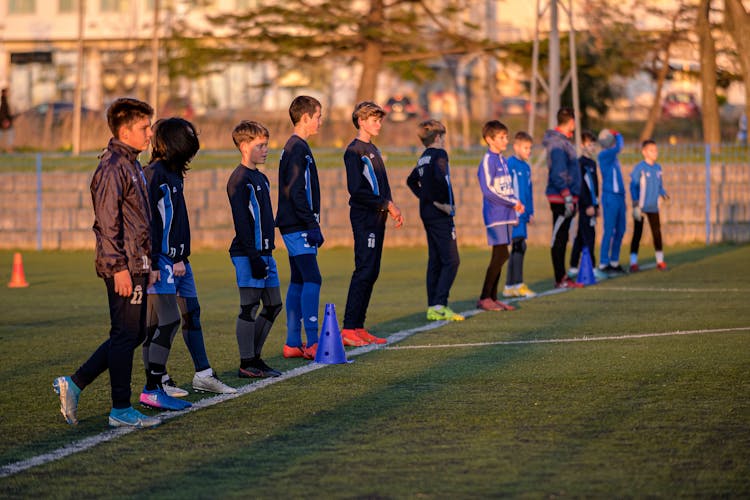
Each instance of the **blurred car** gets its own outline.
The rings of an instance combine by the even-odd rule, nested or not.
[[[502,99],[497,107],[498,114],[503,115],[518,115],[531,113],[531,104],[528,98],[516,97],[508,97]]]
[[[72,119],[74,106],[73,102],[61,101],[52,101],[39,104],[19,114],[16,119],[36,121],[45,120],[48,114],[51,113],[53,124],[58,124],[68,117]],[[99,117],[100,112],[86,107],[81,107],[81,116],[83,120]]]
[[[695,94],[688,92],[668,92],[665,97],[662,104],[662,116],[665,118],[695,118],[699,117],[700,113]]]
[[[387,119],[393,122],[402,122],[418,116],[418,108],[411,101],[408,97],[402,94],[397,94],[389,98],[384,108],[387,114]]]
[[[191,121],[195,116],[195,111],[189,98],[187,97],[169,97],[161,107],[159,114],[160,118],[180,117]]]

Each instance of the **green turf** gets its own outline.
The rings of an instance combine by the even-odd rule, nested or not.
[[[353,364],[330,366],[167,422],[155,430],[136,432],[66,458],[0,480],[2,497],[146,497],[169,498],[270,497],[465,498],[509,496],[520,497],[748,497],[750,493],[750,331],[568,343],[506,344],[501,342],[585,338],[693,330],[750,327],[747,295],[750,290],[750,245],[666,249],[670,272],[647,271],[579,290],[524,301],[514,313],[483,313],[459,323],[415,335],[392,347],[433,345],[430,349],[384,349],[357,357]],[[73,371],[105,336],[108,319],[103,284],[94,276],[91,252],[23,254],[29,289],[0,288],[3,396],[0,400],[0,466],[48,451],[106,430],[109,396],[108,377],[101,377],[82,394],[78,427],[66,426],[50,384],[55,376]],[[192,259],[201,299],[207,348],[214,367],[226,382],[239,387],[234,321],[238,308],[231,265],[225,252],[201,252]],[[387,249],[368,317],[373,332],[383,335],[424,324],[424,249]],[[340,321],[353,259],[350,249],[323,249],[320,260],[324,278],[322,302],[335,302]],[[465,249],[451,301],[459,311],[472,308],[489,256],[487,248]],[[527,255],[526,282],[539,292],[551,286],[548,248],[531,247]],[[304,363],[281,358],[285,320],[282,312],[268,342],[265,353],[271,365],[286,370]],[[178,337],[170,359],[170,373],[186,387],[193,371],[184,345]],[[8,282],[12,254],[0,251],[0,281]],[[139,354],[134,364],[134,394],[143,384]],[[287,281],[286,255],[277,253],[283,284]]]

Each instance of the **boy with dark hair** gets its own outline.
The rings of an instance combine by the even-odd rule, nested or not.
[[[395,228],[402,227],[404,220],[400,210],[391,199],[391,192],[384,163],[378,148],[372,144],[371,139],[379,134],[385,113],[381,107],[370,101],[363,101],[356,105],[352,114],[352,121],[358,132],[356,137],[348,146],[344,154],[350,210],[350,218],[354,239],[355,269],[352,276],[348,292],[342,332],[343,344],[349,346],[359,346],[375,343],[387,343],[385,339],[370,334],[364,327],[367,310],[375,283],[379,274],[386,220],[389,214],[396,222]]]
[[[552,235],[551,258],[554,272],[555,288],[579,288],[583,286],[570,279],[566,274],[565,267],[565,257],[570,225],[575,214],[576,203],[580,188],[580,172],[575,148],[570,141],[576,126],[573,110],[569,108],[563,107],[557,112],[557,127],[546,132],[543,139],[543,144],[547,152],[548,180],[545,192],[549,202],[552,214]]]
[[[197,390],[220,393],[236,393],[235,389],[220,381],[208,362],[200,320],[200,307],[192,268],[188,259],[190,255],[190,226],[184,194],[184,179],[190,163],[200,148],[197,131],[190,122],[181,118],[161,119],[154,124],[151,161],[144,171],[148,182],[152,217],[151,231],[152,237],[152,270],[157,277],[153,285],[148,288],[148,336],[142,351],[147,380],[139,401],[146,406],[170,410],[180,410],[192,405],[175,398],[188,395],[187,391],[177,387],[174,381],[168,376],[166,366],[173,340],[179,328],[182,316],[182,335],[196,368],[192,386]]]
[[[104,279],[109,303],[111,326],[109,336],[73,375],[59,377],[52,383],[61,400],[61,412],[70,425],[77,424],[77,405],[81,391],[105,371],[109,369],[112,401],[112,409],[109,415],[109,425],[114,427],[125,426],[141,428],[159,425],[160,419],[144,415],[133,408],[130,403],[133,354],[135,349],[146,338],[146,289],[155,277],[151,273],[150,211],[147,186],[143,171],[137,159],[138,155],[148,148],[152,134],[151,127],[152,107],[146,103],[132,98],[123,98],[115,100],[107,111],[108,124],[113,135],[92,178],[91,189],[95,218],[93,228],[96,238],[96,256],[95,265],[98,276]]]
[[[267,177],[258,170],[258,165],[264,164],[267,156],[269,135],[268,129],[260,123],[252,121],[241,121],[232,132],[232,138],[241,154],[241,162],[232,173],[227,184],[227,193],[231,208],[235,233],[229,251],[234,266],[240,297],[240,311],[236,324],[236,333],[240,356],[239,378],[279,377],[282,373],[267,365],[261,357],[263,347],[275,319],[282,308],[279,280],[276,263],[273,257],[275,224],[270,196],[270,184]],[[258,314],[261,301],[264,306]]]
[[[643,214],[647,217],[650,225],[655,252],[656,263],[659,270],[666,270],[667,266],[664,259],[661,230],[660,231],[659,199],[670,200],[669,196],[663,186],[662,173],[662,168],[656,161],[658,157],[658,149],[654,140],[647,140],[642,143],[642,154],[644,159],[636,165],[631,173],[630,190],[633,202],[634,229],[630,249],[630,268],[631,272],[639,271],[638,262],[638,251],[644,223]]]
[[[416,166],[407,178],[407,185],[419,199],[420,215],[426,232],[428,247],[428,259],[426,279],[428,301],[427,320],[460,321],[466,319],[447,306],[450,289],[455,279],[460,262],[457,245],[455,225],[453,219],[455,211],[448,156],[444,148],[445,144],[446,128],[441,122],[432,119],[421,122],[418,127],[418,135],[422,143],[426,148],[419,159]]]
[[[508,142],[508,128],[496,119],[483,124],[482,135],[488,145],[488,149],[479,165],[478,178],[483,197],[483,217],[487,234],[488,243],[492,248],[491,260],[487,269],[483,286],[477,308],[491,311],[514,310],[514,307],[497,299],[498,287],[503,265],[509,258],[508,246],[512,239],[512,227],[518,222],[518,214],[524,214],[524,206],[514,193],[512,179],[502,152],[506,149]]]
[[[587,247],[592,260],[592,266],[595,262],[595,250],[596,219],[599,213],[599,205],[598,196],[599,192],[596,160],[593,159],[596,138],[591,131],[585,131],[581,134],[582,148],[582,154],[579,158],[580,171],[582,180],[578,206],[579,216],[577,233],[573,245],[571,253],[569,275],[572,279],[577,275],[582,249]],[[597,278],[605,277],[602,272]]]
[[[528,163],[533,143],[533,139],[527,132],[520,131],[515,134],[513,145],[514,155],[509,158],[507,162],[508,169],[512,177],[513,189],[516,196],[524,207],[524,212],[518,216],[518,224],[512,227],[512,247],[508,265],[508,275],[503,293],[503,297],[532,297],[536,295],[523,281],[523,265],[526,248],[527,230],[527,225],[533,222],[534,213],[533,202],[533,192],[531,174],[531,169]]]
[[[319,298],[322,280],[316,256],[324,241],[320,228],[320,188],[316,164],[306,139],[318,132],[321,124],[321,103],[311,96],[298,96],[292,102],[288,111],[295,131],[282,150],[279,165],[278,198],[276,222],[288,252],[291,275],[286,297],[287,339],[283,349],[283,356],[287,358],[301,357],[314,360],[317,351]],[[301,326],[305,328],[307,343],[303,344],[301,338]]]
[[[604,226],[601,244],[599,270],[608,273],[620,274],[625,272],[619,261],[620,251],[626,227],[626,214],[625,191],[620,162],[618,156],[624,145],[624,141],[622,135],[616,131],[604,128],[599,134],[598,141],[602,149],[597,156],[602,177],[602,199]]]

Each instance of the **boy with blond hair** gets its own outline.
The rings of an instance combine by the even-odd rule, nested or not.
[[[460,261],[457,246],[455,225],[453,219],[455,209],[448,157],[445,147],[446,129],[441,122],[432,119],[421,122],[418,127],[418,135],[425,149],[407,180],[407,185],[419,199],[420,215],[426,232],[428,247],[428,261],[426,279],[428,299],[427,319],[433,321],[437,320],[450,321],[461,321],[465,318],[448,307],[449,292],[457,273]]]
[[[384,162],[379,150],[370,140],[379,135],[385,113],[379,105],[370,101],[363,101],[356,105],[352,114],[352,120],[358,135],[348,146],[344,154],[350,210],[350,218],[354,239],[355,269],[352,276],[348,292],[342,332],[343,343],[348,346],[359,346],[375,343],[379,344],[386,343],[386,339],[377,337],[369,333],[364,327],[367,310],[380,269],[386,221],[389,214],[396,222],[396,228],[402,227],[404,220],[400,210],[393,201]]]
[[[503,293],[503,297],[533,297],[537,295],[524,283],[523,274],[523,265],[526,248],[527,232],[527,225],[532,223],[534,216],[532,183],[530,166],[528,162],[531,154],[533,139],[529,134],[523,131],[519,131],[515,134],[513,145],[514,155],[509,158],[507,162],[508,169],[512,177],[513,188],[516,195],[525,208],[524,212],[518,217],[518,224],[512,229],[512,247],[508,265],[506,284]]]
[[[236,324],[236,333],[240,356],[239,378],[279,377],[281,373],[267,365],[261,357],[262,349],[275,319],[282,308],[279,280],[276,263],[273,257],[275,224],[270,196],[270,182],[257,166],[265,163],[268,152],[269,131],[266,127],[255,121],[241,121],[232,132],[232,138],[241,154],[241,164],[236,167],[227,182],[227,192],[231,208],[235,232],[229,251],[235,270],[240,297],[240,311]],[[257,312],[262,301],[263,309]]]

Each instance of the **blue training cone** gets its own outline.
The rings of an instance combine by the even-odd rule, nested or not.
[[[315,362],[323,364],[340,364],[351,363],[347,359],[336,316],[335,308],[335,304],[326,304],[322,328],[318,346],[315,358]]]
[[[597,283],[593,268],[593,265],[590,253],[588,247],[583,247],[581,257],[576,283],[582,284],[586,286],[595,284]]]

